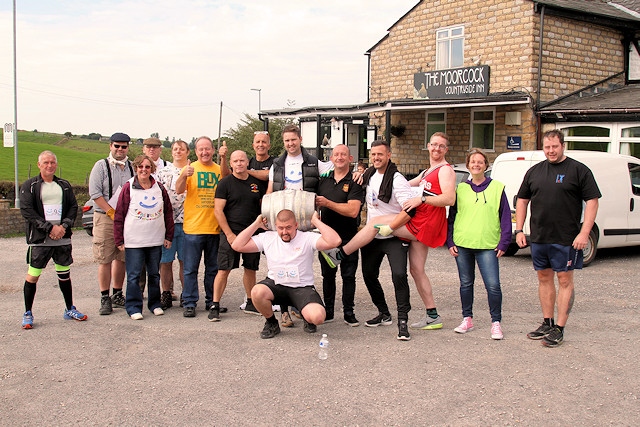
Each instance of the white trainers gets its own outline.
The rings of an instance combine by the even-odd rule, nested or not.
[[[503,338],[503,334],[499,320],[495,322],[492,322],[491,331],[491,338],[495,340],[502,340]]]
[[[459,326],[453,330],[457,333],[463,334],[467,332],[472,331],[474,328],[472,317],[464,317],[463,320]]]
[[[139,313],[134,313],[130,316],[132,320],[142,320],[143,318],[143,317],[142,313],[137,312]]]
[[[158,307],[157,307],[153,310],[153,314],[156,316],[159,316],[164,314],[164,310],[162,308]]]

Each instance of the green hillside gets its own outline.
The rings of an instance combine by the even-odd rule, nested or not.
[[[108,142],[103,142],[75,137],[68,138],[61,134],[24,131],[18,131],[18,160],[19,182],[22,182],[38,173],[37,158],[42,151],[49,150],[55,153],[58,159],[58,168],[57,175],[77,185],[86,185],[91,170],[96,161],[107,156],[109,152]],[[0,181],[14,181],[14,148],[0,147]],[[128,157],[132,158],[141,153],[141,146],[132,146]],[[0,140],[2,134],[0,130]]]

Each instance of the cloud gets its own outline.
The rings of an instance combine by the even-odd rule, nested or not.
[[[140,0],[128,1],[34,0],[18,4],[18,128],[78,133],[99,132],[106,135],[121,130],[141,138],[158,131],[163,136],[188,139],[201,133],[217,137],[220,101],[225,105],[222,114],[224,129],[234,126],[244,113],[257,114],[258,96],[250,88],[261,88],[262,109],[284,108],[290,98],[299,106],[357,103],[366,101],[367,60],[363,53],[384,36],[387,29],[415,4],[417,0],[364,0],[309,2],[282,0],[269,2],[253,0],[235,1],[184,0],[180,2]],[[5,59],[0,76],[0,121],[11,121],[13,101],[12,46],[12,10],[4,3],[0,8],[0,57]]]

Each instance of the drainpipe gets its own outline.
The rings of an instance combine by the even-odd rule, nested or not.
[[[365,102],[369,103],[370,101],[371,79],[371,56],[369,52],[365,53],[367,57],[367,101]]]
[[[385,113],[385,139],[388,143],[390,147],[391,145],[391,135],[390,131],[391,125],[391,110],[386,110]]]
[[[540,14],[539,49],[538,68],[537,97],[535,110],[536,118],[536,123],[537,127],[536,132],[536,148],[540,150],[540,143],[541,119],[539,113],[541,102],[541,86],[542,74],[543,52],[544,19],[545,5],[541,5]]]

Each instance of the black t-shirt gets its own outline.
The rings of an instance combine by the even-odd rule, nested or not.
[[[600,198],[601,194],[591,171],[587,166],[567,156],[562,162],[555,164],[545,161],[539,163],[530,168],[526,173],[518,193],[518,198],[530,199],[531,215],[530,221],[531,231],[531,241],[537,243],[554,243],[569,246],[580,232],[583,201]]]
[[[273,163],[274,157],[269,155],[269,158],[263,161],[259,161],[253,156],[249,161],[248,170],[269,170]],[[263,181],[259,179],[259,183],[262,194],[265,194],[268,187],[268,180]]]
[[[351,200],[358,200],[364,203],[364,192],[363,188],[352,180],[352,173],[350,172],[342,179],[337,183],[334,178],[334,171],[331,171],[329,176],[321,178],[320,181],[317,194],[337,203],[345,203]],[[342,239],[344,243],[352,238],[357,232],[360,218],[360,214],[354,218],[341,215],[334,211],[323,206],[320,211],[322,221],[334,229]]]
[[[245,180],[240,180],[232,174],[222,179],[217,186],[215,198],[220,199],[225,199],[226,203],[223,210],[229,226],[234,233],[238,234],[252,223],[261,212],[261,199],[264,193],[260,189],[260,180],[254,177],[250,176]]]

